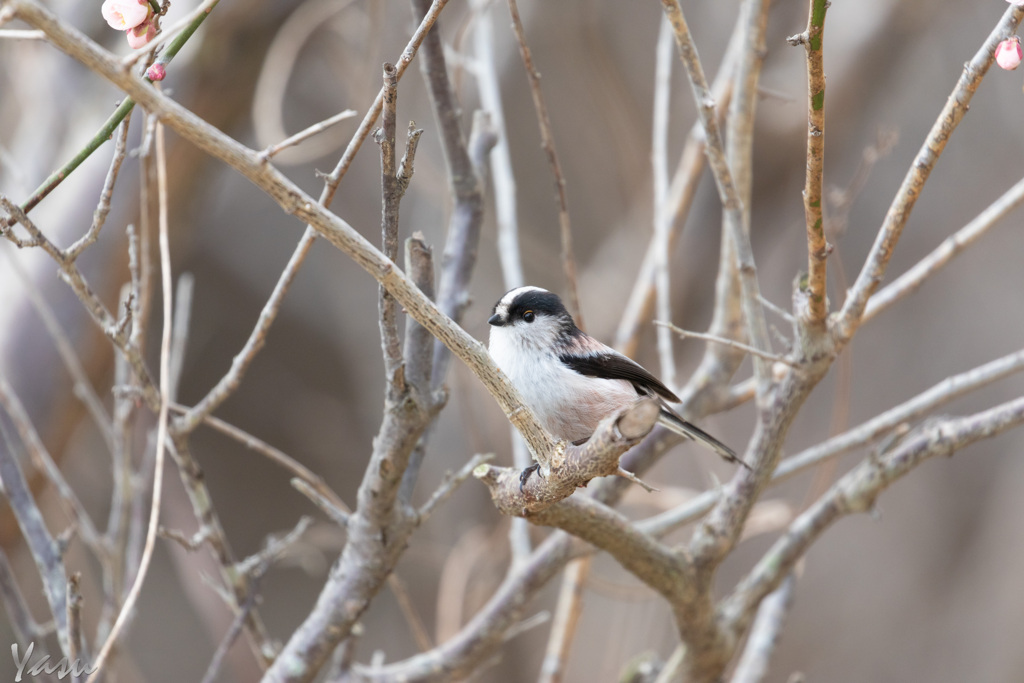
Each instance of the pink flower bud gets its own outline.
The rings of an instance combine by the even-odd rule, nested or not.
[[[1001,42],[997,47],[995,53],[995,60],[1000,67],[1006,70],[1014,70],[1019,66],[1024,58],[1024,54],[1019,37],[1014,36]]]
[[[139,25],[126,31],[127,40],[132,49],[137,49],[142,47],[157,35],[157,28],[155,22],[151,19]]]
[[[158,62],[151,65],[146,72],[146,76],[149,80],[154,82],[163,80],[166,75],[166,70],[164,65]]]
[[[127,30],[135,27],[146,21],[152,14],[152,9],[147,0],[104,0],[101,9],[102,16],[112,28],[119,30]]]

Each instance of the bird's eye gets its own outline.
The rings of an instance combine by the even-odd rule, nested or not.
[[[532,323],[535,319],[535,313],[531,310],[527,310],[529,311],[524,312],[522,317],[524,321],[528,323]]]

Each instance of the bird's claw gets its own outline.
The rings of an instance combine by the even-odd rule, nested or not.
[[[535,472],[539,472],[541,467],[539,463],[535,463],[521,471],[520,477],[520,484],[519,489],[521,493],[524,491],[524,487],[531,475]],[[537,476],[544,476],[540,474]]]

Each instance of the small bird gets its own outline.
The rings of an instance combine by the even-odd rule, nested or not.
[[[637,363],[580,330],[557,295],[539,287],[527,286],[510,290],[496,303],[488,322],[491,326],[489,350],[497,365],[508,377],[545,428],[556,437],[578,444],[585,442],[593,433],[601,420],[617,411],[632,405],[641,397],[657,398],[661,404],[658,422],[674,432],[703,444],[730,462],[747,467],[730,448],[672,411],[666,402],[679,403],[680,399],[659,380]],[[520,489],[539,465],[535,464],[522,472]]]

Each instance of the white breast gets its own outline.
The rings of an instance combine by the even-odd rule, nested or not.
[[[541,349],[526,341],[512,329],[504,328],[492,328],[489,349],[497,365],[509,378],[546,429],[555,436],[572,442],[588,438],[601,420],[616,411],[633,403],[637,398],[637,393],[628,381],[602,379],[580,375],[562,363],[544,340],[530,339],[531,342],[541,341]]]

